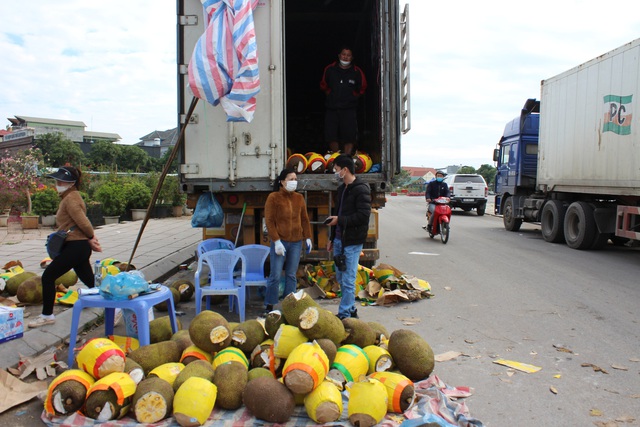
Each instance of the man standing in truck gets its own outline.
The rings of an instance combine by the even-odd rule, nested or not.
[[[355,166],[352,157],[342,153],[334,160],[334,171],[337,180],[343,181],[337,189],[335,215],[328,217],[326,224],[332,227],[331,237],[327,245],[327,251],[333,252],[336,269],[336,279],[340,285],[342,295],[337,315],[341,319],[350,317],[357,318],[358,314],[355,305],[355,283],[360,255],[367,237],[371,212],[371,197],[369,185],[355,175]]]
[[[352,50],[348,47],[343,47],[338,55],[338,60],[325,67],[320,85],[321,90],[326,94],[325,110],[325,121],[324,134],[330,151],[336,152],[342,147],[345,154],[352,155],[357,141],[358,133],[357,114],[358,100],[365,92],[367,84],[363,71],[352,63],[353,57]]]

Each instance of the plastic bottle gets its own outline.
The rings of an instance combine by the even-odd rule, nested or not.
[[[99,288],[101,284],[102,276],[101,265],[100,260],[96,260],[94,266],[94,287]]]

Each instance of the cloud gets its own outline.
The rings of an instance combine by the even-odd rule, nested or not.
[[[516,7],[512,1],[500,0],[481,2],[466,0],[455,2],[428,2],[421,0],[409,0],[410,18],[411,104],[412,130],[402,138],[402,165],[440,167],[448,165],[469,165],[477,168],[484,163],[492,164],[492,152],[504,129],[505,124],[518,115],[527,98],[540,98],[540,82],[631,41],[639,36],[640,16],[629,12],[637,3],[630,0],[623,0],[610,7],[600,1],[586,0],[569,0],[563,1],[541,0],[524,8]]]

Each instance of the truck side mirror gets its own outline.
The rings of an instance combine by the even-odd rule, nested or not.
[[[494,149],[493,152],[493,160],[494,162],[498,162],[499,160],[499,154],[500,150],[498,149]]]

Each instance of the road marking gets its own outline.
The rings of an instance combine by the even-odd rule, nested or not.
[[[439,256],[439,254],[432,253],[420,252],[409,252],[410,255],[420,255],[435,256]]]

